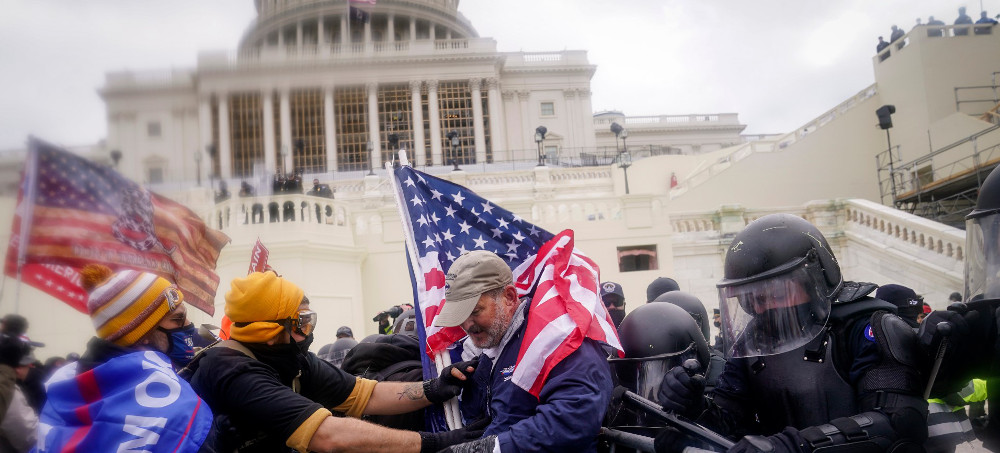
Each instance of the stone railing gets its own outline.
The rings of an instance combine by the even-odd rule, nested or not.
[[[161,87],[192,87],[194,84],[194,72],[189,70],[177,69],[173,70],[139,71],[120,71],[107,73],[105,77],[105,85],[103,89],[104,91],[119,89]]]
[[[861,233],[867,239],[887,247],[905,251],[914,258],[924,260],[948,270],[961,279],[965,257],[965,247],[966,235],[964,231],[869,201],[857,199],[847,201],[845,216],[845,231]]]
[[[554,65],[564,66],[585,65],[589,65],[586,51],[575,51],[569,50],[558,52],[506,52],[502,54],[506,59],[505,67],[509,68],[525,66]]]
[[[352,43],[328,43],[321,45],[314,44],[301,46],[291,45],[244,49],[239,51],[210,51],[198,53],[198,68],[203,69],[232,69],[293,62],[309,63],[319,61],[368,57],[398,57],[433,56],[474,53],[479,54],[496,54],[496,41],[490,38],[469,38],[467,39],[451,39],[384,42]]]
[[[602,126],[597,129],[603,130],[612,123],[616,122],[623,126],[640,128],[645,127],[665,126],[683,124],[694,124],[705,123],[738,125],[738,113],[722,113],[720,114],[698,114],[676,115],[638,116],[602,116],[594,118],[594,126]]]
[[[754,153],[779,151],[784,149],[817,130],[871,97],[877,94],[877,86],[873,84],[860,92],[801,127],[792,132],[770,139],[754,141],[742,144],[729,154],[720,158],[716,161],[703,166],[698,171],[679,181],[678,185],[670,189],[670,198],[672,199],[682,195],[690,189],[710,179],[731,166],[735,162],[739,161]]]
[[[286,228],[291,225],[300,225],[311,228],[350,228],[350,209],[348,204],[337,200],[299,194],[252,197],[235,197],[216,203],[204,219],[209,226],[225,231],[260,227],[272,224],[288,224],[281,227]]]

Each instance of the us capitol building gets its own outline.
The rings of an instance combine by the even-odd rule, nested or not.
[[[357,20],[344,0],[255,0],[258,17],[246,30],[236,51],[203,51],[192,69],[155,72],[111,72],[99,91],[107,106],[108,135],[102,143],[74,150],[116,168],[128,177],[187,206],[233,239],[219,259],[215,321],[196,310],[188,310],[195,323],[218,323],[230,279],[246,274],[252,245],[259,238],[270,250],[270,264],[304,288],[321,320],[315,347],[332,342],[337,325],[350,325],[360,337],[376,331],[371,317],[390,306],[412,300],[401,227],[384,164],[398,162],[397,152],[404,148],[414,168],[457,182],[551,232],[574,228],[580,248],[601,266],[602,278],[623,284],[629,309],[645,302],[645,286],[657,276],[671,276],[711,308],[717,304],[716,287],[729,239],[749,221],[776,211],[801,215],[825,231],[849,279],[911,286],[936,308],[944,308],[949,292],[962,290],[965,237],[959,220],[971,196],[941,208],[946,193],[932,190],[988,172],[1000,157],[996,94],[1000,60],[978,56],[1000,54],[1000,32],[955,36],[950,25],[936,38],[918,26],[886,57],[871,56],[876,81],[796,130],[774,135],[746,136],[736,113],[630,116],[620,112],[593,112],[590,80],[599,68],[589,62],[586,51],[498,52],[495,40],[480,36],[459,10],[459,0],[381,0],[368,11],[369,20]],[[23,287],[19,308],[32,322],[32,336],[48,343],[53,355],[80,349],[93,330],[87,318],[33,288]],[[333,188],[334,198],[271,192],[275,174],[301,173],[306,191],[314,178]],[[874,111],[885,104],[895,105],[890,149]],[[223,180],[233,195],[217,200],[214,194]],[[11,311],[14,290],[3,292],[3,310]],[[237,193],[244,182],[255,190],[244,198]],[[15,164],[7,162],[3,180],[10,180]]]

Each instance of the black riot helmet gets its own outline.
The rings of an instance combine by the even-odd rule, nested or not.
[[[680,307],[690,314],[695,321],[707,340],[711,337],[708,317],[706,308],[699,298],[685,291],[676,290],[663,293],[652,301],[655,302],[666,302],[671,303]]]
[[[724,267],[724,279],[717,284],[719,290],[724,352],[727,357],[745,357],[777,354],[795,349],[809,342],[822,331],[828,319],[831,305],[843,283],[839,265],[822,233],[813,225],[797,216],[786,214],[772,214],[753,221],[742,231],[735,236],[727,251]]]
[[[329,349],[326,356],[320,355],[318,354],[321,358],[340,368],[347,354],[358,342],[352,338],[345,337],[336,340]],[[321,353],[323,352],[321,348]]]
[[[980,189],[975,209],[966,218],[966,226],[967,238],[966,243],[965,294],[964,301],[970,301],[976,299],[1000,299],[1000,171],[994,169],[984,181]]]
[[[618,329],[619,336],[626,358],[612,358],[608,359],[612,364],[621,384],[633,391],[649,399],[654,399],[664,375],[673,367],[682,365],[686,359],[697,359],[703,369],[707,368],[710,358],[709,348],[706,339],[692,318],[685,310],[676,305],[668,303],[650,303],[636,308],[625,317]]]

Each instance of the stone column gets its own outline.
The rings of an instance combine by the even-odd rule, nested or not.
[[[521,126],[519,134],[522,138],[522,149],[535,151],[531,155],[537,154],[537,144],[533,141],[533,137],[535,126],[531,126],[529,114],[529,107],[530,91],[518,91],[517,93],[521,116]]]
[[[481,84],[481,79],[474,78],[469,81],[473,111],[474,140],[476,163],[487,163],[486,153],[485,134],[483,119]]]
[[[340,30],[342,51],[344,52],[348,51],[350,42],[350,37],[348,34],[348,19],[346,15],[342,15],[340,18]]]
[[[326,155],[327,171],[337,171],[337,149],[334,106],[334,88],[331,84],[324,88],[324,129],[326,149]]]
[[[440,126],[440,118],[437,92],[438,84],[438,80],[427,80],[429,112],[430,138],[432,160],[432,164],[436,166],[442,165],[441,133]]]
[[[436,40],[436,27],[434,23],[433,22],[429,22],[429,39],[432,41]]]
[[[296,25],[296,46],[298,51],[301,51],[303,44],[303,33],[302,22],[298,21]]]
[[[281,50],[283,52],[285,51],[284,38],[284,32],[283,28],[279,28],[278,33],[278,46]]]
[[[564,100],[564,112],[558,112],[556,113],[570,119],[568,126],[567,140],[564,141],[564,145],[568,145],[571,147],[578,148],[582,142],[579,139],[579,134],[577,121],[574,121],[573,118],[579,118],[579,111],[577,101],[576,90],[567,88],[563,90]],[[574,148],[573,153],[577,154],[581,151]],[[559,108],[558,105],[554,107]]]
[[[232,177],[230,129],[230,123],[228,103],[228,93],[223,93],[218,94],[219,139],[220,142],[218,150],[220,162],[220,173],[221,178],[227,180]]]
[[[395,42],[394,18],[394,14],[389,14],[387,20],[387,37],[386,41],[390,43]]]
[[[321,14],[317,19],[317,41],[316,43],[318,47],[322,47],[325,43],[325,39],[324,32],[325,34],[324,25],[324,19]]]
[[[501,90],[501,95],[503,102],[503,107],[502,111],[505,116],[503,120],[506,126],[503,137],[508,145],[506,148],[507,159],[513,161],[521,158],[523,151],[519,149],[521,145],[521,141],[515,133],[521,129],[521,124],[516,102],[516,92],[513,90]]]
[[[277,169],[275,142],[275,130],[273,108],[273,90],[267,89],[261,92],[263,111],[263,130],[265,170],[269,175],[273,175]]]
[[[497,78],[486,78],[488,110],[490,119],[489,121],[492,146],[493,161],[504,161],[509,159],[504,132],[501,125],[503,116],[502,105]]]
[[[416,40],[416,20],[412,15],[409,20],[409,34],[410,32],[409,41],[412,41],[411,42]]]
[[[373,47],[372,33],[371,26],[371,20],[364,23],[364,27],[363,42],[366,50],[374,48]]]
[[[202,95],[199,100],[199,128],[200,132],[199,147],[197,151],[203,153],[203,163],[207,161],[207,165],[201,165],[201,176],[203,180],[209,181],[208,175],[210,175],[213,167],[212,158],[208,152],[208,147],[212,144],[213,136],[211,113],[211,104],[210,106],[211,95],[206,93]]]
[[[285,87],[280,90],[280,113],[281,149],[278,151],[286,154],[285,159],[281,162],[282,172],[286,174],[294,170],[292,164],[293,161],[292,156],[293,151],[292,144],[291,120],[290,103],[289,88]]]
[[[371,158],[371,169],[381,168],[382,160],[381,161],[380,130],[377,99],[378,83],[368,83],[366,86],[368,97],[368,112],[369,134],[369,139],[373,145]]]
[[[424,130],[423,125],[423,118],[421,93],[422,81],[411,81],[410,86],[412,101],[412,127],[414,135],[414,143],[412,151],[412,166],[427,165]]]

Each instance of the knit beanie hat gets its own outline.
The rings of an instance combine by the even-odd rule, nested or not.
[[[89,264],[82,269],[83,288],[89,292],[87,307],[98,336],[121,346],[131,346],[156,326],[164,316],[175,309],[183,300],[183,294],[169,281],[155,274],[128,269],[115,273],[109,268],[103,265]]]
[[[252,343],[264,343],[278,335],[284,329],[281,324],[263,321],[281,320],[295,317],[304,294],[302,289],[272,271],[251,273],[248,277],[232,279],[230,291],[226,293],[225,313],[233,323],[230,332],[230,337],[238,341]]]

